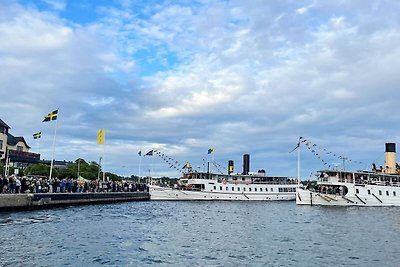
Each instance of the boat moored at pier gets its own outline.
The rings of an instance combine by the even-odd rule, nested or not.
[[[274,200],[295,200],[296,196],[297,179],[293,178],[277,176],[266,176],[264,171],[261,170],[256,173],[249,173],[249,155],[245,153],[244,158],[243,173],[239,174],[233,174],[233,161],[229,161],[229,169],[228,174],[220,174],[208,172],[199,172],[191,171],[185,174],[179,179],[177,184],[173,187],[165,187],[153,185],[149,185],[150,200],[242,200],[246,201],[253,200],[265,201]]]
[[[317,172],[317,185],[312,188],[301,185],[297,190],[296,195],[296,203],[300,205],[313,205],[336,206],[400,206],[400,176],[397,169],[395,147],[395,143],[386,143],[385,168],[378,169],[374,166],[372,171],[358,171],[354,172],[334,170],[323,170]]]

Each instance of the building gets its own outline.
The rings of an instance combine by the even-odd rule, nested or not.
[[[0,162],[4,164],[8,159],[10,164],[16,167],[25,167],[30,164],[40,162],[40,154],[34,153],[29,152],[30,147],[25,141],[24,137],[16,137],[9,133],[10,128],[4,121],[0,119]]]

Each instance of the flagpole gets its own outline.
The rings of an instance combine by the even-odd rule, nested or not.
[[[49,180],[51,180],[52,176],[52,172],[54,161],[55,145],[56,136],[57,132],[58,119],[59,113],[59,109],[57,109],[57,116],[55,126],[53,142],[52,153],[51,165],[50,169]],[[50,122],[52,119],[53,118],[50,118]]]
[[[299,137],[298,148],[298,184],[300,184],[300,152],[301,146],[300,139]]]
[[[151,176],[150,174],[150,179],[150,185],[152,182],[152,175],[153,175],[154,177],[154,155],[155,153],[154,148],[152,148],[153,154],[152,153],[151,168],[152,174]]]
[[[103,151],[102,160],[102,166],[103,176],[102,176],[103,178],[103,182],[105,182],[105,161],[104,157],[105,151],[105,136],[104,137]],[[105,132],[103,134],[105,135]]]
[[[8,175],[8,171],[9,155],[9,151],[7,147],[6,148],[5,150],[6,154],[5,163],[6,163],[4,171],[4,176],[7,177]]]
[[[139,179],[138,183],[140,183],[141,173],[141,168],[142,154],[141,156],[142,152],[141,153],[142,149],[140,147],[140,153],[139,158],[140,156],[139,161]]]

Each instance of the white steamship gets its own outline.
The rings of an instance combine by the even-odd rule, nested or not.
[[[266,176],[263,170],[253,173],[249,173],[250,159],[250,155],[246,153],[243,157],[243,172],[240,174],[233,174],[234,163],[231,159],[228,163],[228,174],[220,174],[208,172],[199,172],[191,171],[185,174],[179,179],[177,184],[173,187],[165,187],[150,185],[149,190],[151,200],[242,200],[246,201],[253,200],[265,201],[276,200],[295,200],[296,196],[297,179],[286,177],[270,176]]]
[[[400,177],[396,162],[396,145],[393,143],[386,143],[385,162],[385,166],[377,170],[374,164],[372,171],[358,171],[354,172],[331,170],[322,170],[317,172],[317,186],[314,188],[306,188],[302,185],[297,189],[296,198],[296,203],[300,205],[313,205],[336,206],[400,206]]]

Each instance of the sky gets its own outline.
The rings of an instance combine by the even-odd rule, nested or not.
[[[268,175],[297,176],[297,152],[288,153],[297,145],[300,136],[308,141],[301,143],[301,178],[307,180],[314,171],[327,168],[370,169],[372,162],[383,166],[385,142],[400,143],[400,45],[400,1],[373,1],[273,1],[149,0],[85,0],[79,1],[57,0],[2,0],[0,7],[0,118],[10,125],[13,136],[24,136],[32,151],[40,153],[44,159],[51,159],[55,122],[42,123],[44,116],[59,108],[54,154],[57,160],[74,160],[78,158],[96,162],[103,155],[105,170],[121,175],[143,175],[179,177],[181,173],[167,164],[158,156],[139,158],[138,151],[146,152],[155,149],[182,164],[188,161],[194,169],[204,170],[203,163],[215,160],[225,172],[228,160],[235,160],[235,172],[242,172],[242,154],[250,154],[250,171],[264,169]],[[99,128],[106,129],[106,145],[97,145],[96,137]],[[40,131],[43,137],[34,141],[32,134]],[[214,148],[215,154],[207,155],[208,148]],[[349,159],[343,163],[339,155]]]

